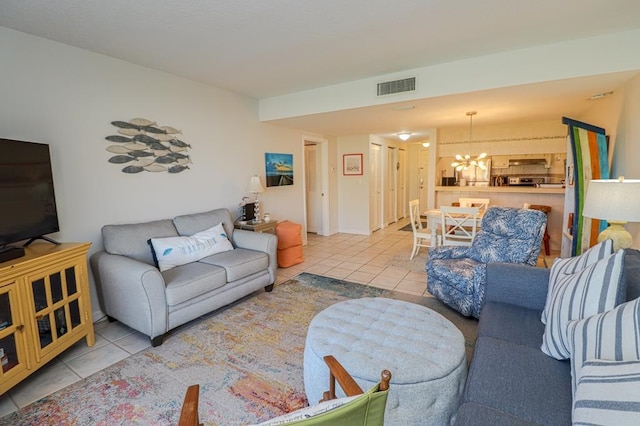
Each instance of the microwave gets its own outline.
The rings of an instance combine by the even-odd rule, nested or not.
[[[454,177],[442,177],[441,180],[441,186],[456,186],[456,178]]]

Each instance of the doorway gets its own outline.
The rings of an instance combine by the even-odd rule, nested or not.
[[[320,153],[318,148],[318,144],[305,142],[305,147],[304,151],[305,157],[305,176],[307,231],[308,232],[317,234],[322,227],[321,221],[322,217],[322,203],[320,178]]]
[[[384,202],[385,206],[384,213],[384,221],[386,225],[396,222],[396,205],[397,201],[396,196],[396,185],[397,163],[397,148],[393,147],[387,147],[387,155],[385,179],[385,193]]]
[[[418,159],[419,157],[418,172],[418,196],[420,205],[423,208],[428,205],[428,188],[427,184],[429,172],[429,149],[420,149]]]
[[[373,143],[370,146],[370,175],[371,179],[370,186],[369,213],[369,228],[371,232],[375,231],[381,228],[382,196],[381,156],[381,145]]]
[[[399,148],[397,154],[397,167],[396,188],[397,206],[396,219],[398,220],[406,217],[407,198],[406,185],[406,149]]]
[[[324,139],[319,139],[311,137],[304,137],[304,189],[305,227],[306,231],[320,235],[329,235],[329,230],[328,179],[328,175],[326,171],[328,168],[328,141]]]

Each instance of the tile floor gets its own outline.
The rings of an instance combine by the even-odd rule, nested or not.
[[[278,270],[277,285],[302,272],[307,272],[416,295],[430,296],[426,291],[426,275],[424,268],[426,257],[426,249],[421,249],[421,253],[410,262],[409,257],[412,246],[412,233],[398,230],[409,222],[405,219],[369,236],[342,234],[325,237],[309,234],[307,244],[304,248],[305,263]],[[14,411],[105,368],[149,346],[149,338],[117,322],[113,323],[104,320],[95,323],[96,341],[94,347],[87,347],[85,341],[81,341],[0,397],[0,418]],[[551,253],[550,260],[559,254]],[[547,259],[541,258],[541,264],[546,261],[550,264]]]

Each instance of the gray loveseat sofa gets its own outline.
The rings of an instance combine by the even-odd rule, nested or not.
[[[544,354],[540,349],[545,328],[540,319],[546,300],[550,269],[496,263],[488,265],[485,304],[480,314],[477,340],[463,396],[463,401],[456,418],[456,425],[473,425],[512,426],[537,424],[544,425],[571,425],[572,391],[570,361],[559,361]],[[628,249],[625,254],[622,281],[626,287],[626,300],[634,300],[640,296],[640,251]]]
[[[105,312],[110,320],[117,320],[150,337],[153,346],[161,345],[164,336],[169,330],[235,301],[261,288],[271,291],[276,278],[277,264],[277,239],[275,235],[234,229],[232,217],[228,209],[216,209],[208,212],[184,215],[169,219],[133,224],[107,225],[102,228],[104,250],[92,255],[90,261]],[[162,272],[156,267],[149,240],[155,238],[190,236],[215,226],[221,222],[234,250],[221,252]]]

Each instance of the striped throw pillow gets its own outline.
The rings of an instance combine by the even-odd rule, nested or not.
[[[549,285],[545,307],[542,312],[541,321],[543,324],[547,324],[547,307],[549,306],[553,291],[560,278],[568,274],[573,274],[580,271],[613,253],[613,240],[607,239],[590,248],[585,252],[578,256],[567,258],[559,258],[554,261],[551,268],[549,278]]]
[[[593,360],[585,362],[580,370],[573,404],[572,421],[573,425],[636,425],[640,423],[640,361],[616,361]]]
[[[561,277],[552,291],[541,350],[546,354],[560,360],[569,358],[570,354],[567,333],[567,328],[569,321],[584,318],[613,309],[617,302],[624,256],[624,250],[620,250],[615,254],[611,255],[591,265],[579,272]]]
[[[573,390],[575,393],[578,370],[587,359],[603,359],[619,361],[640,360],[640,299],[635,299],[604,313],[580,320],[569,322],[567,332],[571,357],[571,366]]]

